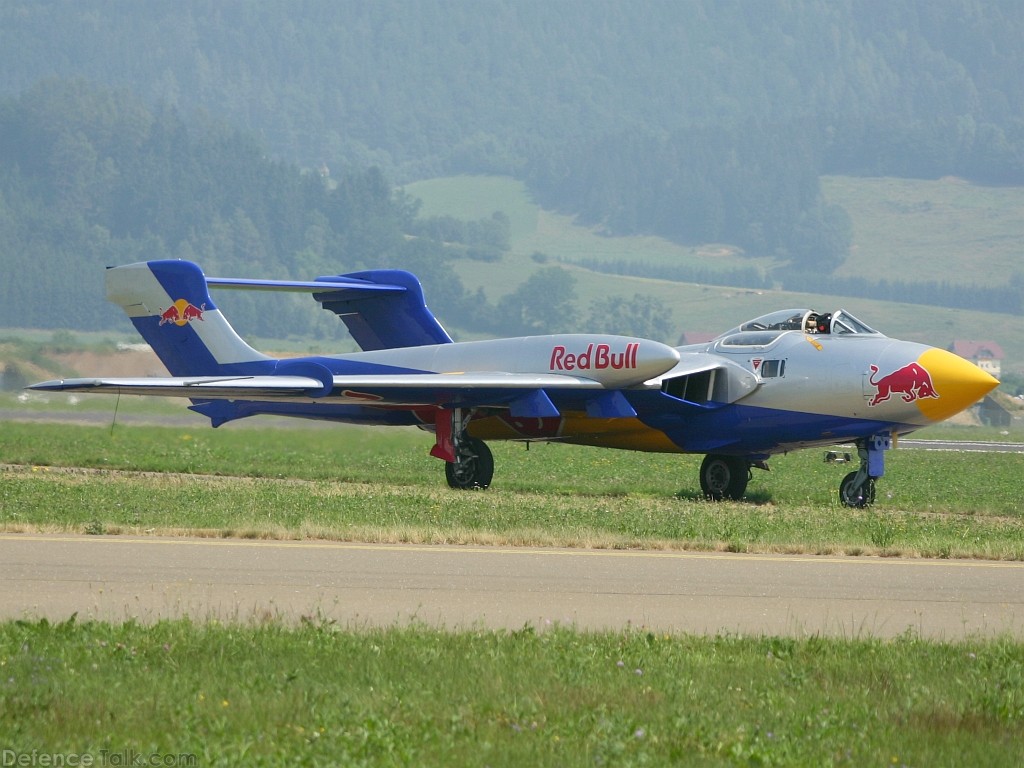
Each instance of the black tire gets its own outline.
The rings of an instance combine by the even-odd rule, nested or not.
[[[875,478],[867,477],[860,485],[856,485],[857,472],[851,472],[845,476],[840,485],[839,494],[842,505],[853,508],[862,508],[872,505],[875,500]]]
[[[744,458],[732,456],[709,454],[703,460],[700,471],[700,482],[702,491],[705,497],[711,500],[718,501],[725,499],[732,500],[738,500],[743,497],[750,477],[750,464]]]
[[[493,455],[486,443],[479,439],[464,437],[459,441],[456,451],[456,462],[445,463],[445,473],[448,484],[451,488],[462,490],[483,489],[488,488],[492,480],[494,468]]]

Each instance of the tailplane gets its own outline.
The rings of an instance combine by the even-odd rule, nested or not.
[[[258,352],[241,339],[217,308],[210,297],[205,275],[197,265],[188,261],[160,260],[109,268],[106,274],[107,299],[123,308],[140,334],[153,349],[172,376],[182,376],[269,372],[277,361]]]
[[[314,293],[314,297],[324,308],[339,315],[362,350],[366,351],[452,343],[452,339],[426,305],[421,284],[416,276],[404,270],[384,269],[351,273],[334,277],[322,277],[316,279],[337,286],[336,282],[367,285],[380,289],[366,295],[357,288]]]

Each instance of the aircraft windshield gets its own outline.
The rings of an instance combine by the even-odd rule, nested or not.
[[[778,332],[795,330],[810,334],[871,335],[879,333],[849,313],[842,309],[829,313],[823,313],[808,309],[792,309],[778,311],[753,319],[732,330],[728,334],[773,331]]]
[[[865,324],[852,315],[842,310],[833,313],[832,322],[832,333],[859,334],[877,334],[878,332]]]

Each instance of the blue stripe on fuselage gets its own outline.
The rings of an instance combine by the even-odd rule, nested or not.
[[[916,426],[839,415],[819,414],[736,404],[692,404],[666,396],[659,392],[626,392],[627,395],[645,425],[663,432],[669,439],[687,453],[723,453],[739,455],[766,455],[805,445],[841,443],[891,430],[912,431]]]

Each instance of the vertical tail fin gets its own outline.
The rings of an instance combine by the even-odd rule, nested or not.
[[[153,349],[172,375],[181,376],[264,372],[264,368],[272,368],[276,361],[258,352],[240,338],[211,300],[205,276],[199,266],[188,261],[162,260],[132,264],[108,269],[106,276],[107,299],[123,308],[140,334]]]
[[[426,305],[421,284],[416,276],[404,270],[383,269],[351,273],[334,278],[322,277],[318,281],[350,280],[369,283],[381,287],[392,287],[393,291],[379,291],[369,295],[360,294],[358,290],[314,293],[314,297],[324,308],[339,315],[363,351],[452,343],[452,339]]]

